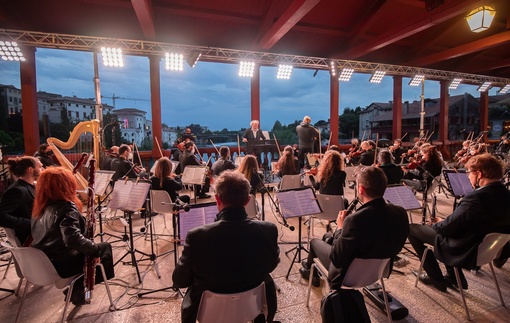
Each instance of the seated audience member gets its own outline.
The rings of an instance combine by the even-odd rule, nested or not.
[[[186,148],[180,156],[180,167],[183,174],[185,170],[188,165],[197,166],[203,166],[205,163],[200,162],[195,155],[195,144],[191,141],[187,141],[184,146]],[[198,198],[207,198],[212,197],[208,193],[210,186],[210,177],[206,176],[203,184],[200,189],[200,185],[194,185],[194,191],[198,193]]]
[[[117,146],[112,146],[107,152],[106,156],[104,159],[101,164],[101,170],[106,170],[111,171],[112,169],[112,162],[118,157],[119,147]]]
[[[61,167],[52,167],[42,172],[38,180],[33,210],[33,215],[31,229],[33,240],[32,246],[43,251],[48,257],[61,277],[69,277],[84,272],[84,256],[99,257],[109,278],[113,277],[113,262],[110,244],[106,242],[96,243],[87,237],[86,219],[80,212],[82,205],[76,194],[77,186],[75,178],[71,171]],[[80,278],[74,285],[71,300],[76,306],[85,304],[83,278]],[[96,283],[103,281],[99,269],[96,273]]]
[[[129,145],[124,144],[119,147],[118,157],[112,161],[111,166],[111,170],[116,172],[112,177],[112,181],[114,182],[125,177],[131,178],[135,178],[138,176],[134,170],[135,166],[131,160],[129,160],[129,156],[131,153],[131,149]]]
[[[387,177],[388,181],[388,185],[400,184],[403,176],[402,168],[396,165],[392,161],[392,157],[390,151],[381,151],[378,156],[378,167],[381,168]]]
[[[0,226],[8,228],[14,229],[16,236],[21,244],[25,245],[29,245],[30,230],[31,224],[32,211],[35,195],[35,183],[43,169],[42,163],[37,158],[28,156],[12,158],[8,160],[9,172],[18,178],[3,194],[0,201]]]
[[[250,194],[256,195],[257,191],[264,186],[263,182],[263,178],[261,178],[262,174],[259,174],[259,169],[256,157],[252,155],[246,155],[243,159],[239,168],[238,171],[242,173],[246,179],[250,182],[251,187]]]
[[[298,167],[299,163],[298,159],[294,157],[293,151],[291,146],[286,146],[281,157],[280,158],[277,163],[277,176],[282,177],[285,175],[295,175],[299,173],[299,169]]]
[[[432,285],[442,292],[446,292],[448,286],[458,287],[454,272],[453,267],[472,269],[476,267],[477,248],[487,234],[495,232],[510,233],[510,193],[500,181],[504,173],[504,165],[495,157],[487,153],[470,158],[466,166],[469,179],[475,190],[465,195],[455,209],[452,214],[443,220],[430,226],[414,224],[410,225],[409,240],[421,260],[425,249],[424,242],[435,246],[434,253],[428,252],[423,267],[427,274],[418,278],[425,284]],[[467,289],[468,285],[463,273],[459,270],[462,288]],[[443,275],[436,259],[442,261],[446,266],[447,275]]]
[[[179,196],[178,191],[182,190],[182,183],[180,177],[172,173],[172,164],[168,157],[163,157],[158,160],[154,171],[154,175],[151,179],[151,190],[165,190],[169,195],[173,203],[175,203],[178,197],[183,203],[190,203],[190,197],[186,195]]]
[[[263,221],[256,221],[248,219],[244,208],[249,201],[250,184],[238,171],[226,170],[215,181],[215,197],[218,208],[217,221],[211,224],[198,227],[191,230],[187,234],[183,251],[172,275],[174,286],[187,289],[182,305],[181,318],[183,323],[195,323],[199,304],[202,293],[207,290],[217,293],[235,293],[245,291],[256,287],[264,281],[266,285],[266,296],[268,307],[268,313],[267,322],[272,322],[277,308],[276,289],[270,274],[277,266],[280,260],[277,241],[278,231],[274,224]],[[254,322],[266,322],[260,316]]]
[[[229,148],[225,146],[221,146],[219,150],[220,156],[220,158],[216,161],[215,161],[211,167],[213,177],[214,176],[219,176],[223,171],[228,170],[232,170],[236,168],[236,166],[232,160],[230,158],[230,150]]]
[[[402,207],[386,203],[383,196],[387,186],[387,180],[382,170],[375,167],[367,167],[357,175],[357,186],[358,198],[363,205],[354,213],[348,216],[347,211],[340,211],[337,220],[337,229],[333,234],[332,246],[321,239],[312,239],[308,258],[302,262],[300,272],[303,279],[308,280],[313,259],[318,257],[325,267],[329,269],[328,279],[331,283],[331,289],[339,289],[350,264],[354,258],[393,258],[401,251],[409,232],[409,226],[407,213]],[[313,286],[320,286],[320,281],[317,275],[312,281]]]
[[[44,167],[48,167],[56,165],[52,157],[53,154],[52,147],[46,143],[44,143],[39,146],[38,150],[34,155],[34,157],[38,158],[41,162],[43,166]]]

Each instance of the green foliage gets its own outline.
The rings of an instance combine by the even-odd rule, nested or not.
[[[22,133],[12,131],[8,131],[7,134],[12,138],[14,142],[14,146],[12,147],[8,147],[8,151],[20,152],[24,150],[24,138]],[[36,152],[26,152],[26,154],[31,155]]]
[[[359,111],[361,111],[361,107],[357,107],[355,111],[349,108],[345,108],[343,114],[339,116],[339,138],[351,138],[353,131],[354,133],[354,137],[359,137]]]
[[[9,134],[2,130],[0,130],[0,146],[14,147],[15,142],[14,141],[14,140]]]

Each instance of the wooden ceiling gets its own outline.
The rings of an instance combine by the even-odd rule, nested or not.
[[[120,38],[213,47],[361,61],[419,67],[507,78],[510,77],[510,0],[271,0],[43,0],[20,0],[0,2],[0,28],[75,35]],[[479,33],[471,32],[464,18],[468,12],[482,4],[490,4],[496,9],[497,13],[490,29]]]

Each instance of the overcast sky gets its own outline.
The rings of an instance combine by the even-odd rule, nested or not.
[[[164,67],[164,58],[161,62],[161,91],[162,121],[170,126],[184,126],[192,123],[208,126],[211,131],[224,129],[235,130],[248,127],[250,120],[250,79],[238,77],[238,64],[230,64],[198,62],[194,69],[185,63],[183,72],[167,71]],[[289,124],[308,115],[312,118],[312,122],[329,119],[329,73],[321,70],[313,78],[314,70],[294,69],[290,80],[276,80],[276,67],[262,67],[260,82],[261,128],[270,130],[277,119],[283,124]],[[93,67],[93,54],[88,52],[48,49],[38,48],[36,54],[37,90],[69,96],[75,95],[81,98],[94,98]],[[115,101],[116,108],[133,107],[148,112],[147,118],[151,120],[150,107],[150,88],[149,61],[147,57],[124,56],[124,68],[104,67],[100,60],[99,67],[100,88],[104,103],[113,104],[111,96],[121,97]],[[368,74],[354,74],[349,82],[340,82],[340,115],[345,108],[367,107],[371,102],[387,102],[392,100],[392,77],[385,76],[381,84],[370,84]],[[19,63],[0,60],[0,83],[20,88]],[[403,78],[403,101],[420,100],[421,86],[415,87],[408,86],[409,78]],[[439,82],[425,81],[425,98],[439,98]],[[479,98],[476,86],[462,85],[456,90],[451,91],[449,95],[456,95],[468,92]],[[495,95],[496,91],[491,89],[490,95]]]

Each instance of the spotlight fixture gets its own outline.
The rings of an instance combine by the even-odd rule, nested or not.
[[[483,5],[469,12],[465,18],[472,32],[476,32],[477,33],[488,29],[492,22],[496,13],[495,9],[493,7]]]
[[[506,84],[505,86],[500,89],[500,91],[497,91],[501,94],[504,94],[508,92],[510,89],[510,84]]]
[[[192,51],[188,57],[186,61],[188,61],[187,62],[191,68],[194,68],[201,56],[201,53],[197,51]]]
[[[457,89],[462,80],[462,78],[454,78],[450,84],[449,87],[449,89],[453,90]]]
[[[380,83],[385,75],[387,73],[384,71],[377,70],[370,78],[369,82],[374,83]]]
[[[409,86],[419,86],[425,78],[425,76],[420,74],[418,74],[413,77],[413,79],[409,82]]]
[[[278,68],[277,75],[277,79],[290,79],[290,77],[292,73],[293,66],[292,65],[288,65],[280,64]]]
[[[170,53],[166,53],[165,58],[166,56],[166,60],[165,67],[167,70],[176,71],[183,71],[183,65],[184,59],[183,54]]]
[[[240,61],[239,72],[239,76],[242,77],[250,77],[250,79],[253,75],[255,67],[255,63],[253,62]]]
[[[354,69],[348,68],[343,68],[342,71],[339,76],[339,81],[345,81],[345,82],[349,81],[354,71]]]
[[[484,82],[477,90],[477,91],[482,92],[484,92],[490,87],[491,83],[492,82]]]
[[[331,76],[336,76],[336,63],[333,61],[331,61],[330,66],[330,70]]]
[[[123,61],[123,57],[122,50],[119,48],[102,47],[101,49],[103,61],[104,66],[124,67]]]
[[[6,41],[0,41],[0,55],[3,60],[10,61],[25,61],[25,58],[22,53],[16,42]]]

